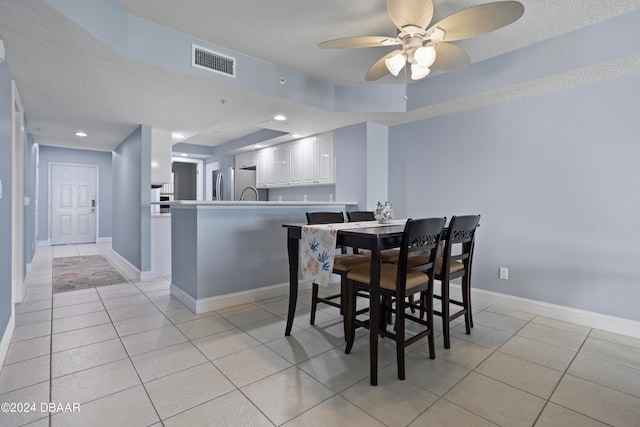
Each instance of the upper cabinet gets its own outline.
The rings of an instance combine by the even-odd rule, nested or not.
[[[275,163],[276,157],[276,147],[268,147],[258,151],[257,154],[256,181],[256,187],[272,187],[276,186],[276,167]]]
[[[237,169],[255,168],[257,164],[257,151],[252,151],[250,152],[243,153],[236,155],[235,160],[235,164]]]
[[[281,187],[297,185],[312,185],[331,184],[335,183],[334,136],[333,132],[327,133],[259,150],[257,158],[257,187]]]
[[[151,130],[151,184],[158,185],[169,183],[171,182],[171,177],[172,169],[171,162],[172,154],[171,131],[153,128]]]

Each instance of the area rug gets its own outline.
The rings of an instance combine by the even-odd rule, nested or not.
[[[127,281],[113,266],[106,258],[100,255],[91,255],[89,256],[81,256],[58,258],[54,258],[53,263],[53,293],[57,293],[123,283],[127,283]]]

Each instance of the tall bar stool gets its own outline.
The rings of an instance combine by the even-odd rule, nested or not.
[[[345,248],[340,247],[338,248],[342,253],[336,253],[334,260],[333,273],[340,275],[340,293],[321,297],[319,295],[319,285],[316,283],[312,283],[312,300],[310,320],[311,325],[315,324],[316,311],[318,303],[323,303],[340,309],[340,313],[343,314],[344,301],[343,300],[346,293],[346,276],[349,271],[355,268],[369,265],[370,259],[368,256],[364,255],[344,253]],[[306,212],[307,225],[312,225],[336,223],[344,223],[344,216],[342,212]]]
[[[429,355],[431,359],[435,359],[435,349],[433,333],[433,294],[434,272],[438,246],[446,219],[442,218],[428,218],[430,219],[407,220],[402,239],[398,264],[382,263],[380,270],[380,293],[383,299],[389,299],[395,306],[390,309],[395,315],[395,326],[393,331],[386,330],[386,322],[381,322],[380,329],[382,334],[395,340],[397,357],[398,379],[405,380],[405,348],[426,336],[428,339]],[[354,342],[356,327],[369,328],[370,319],[362,320],[356,318],[368,312],[368,308],[356,310],[356,299],[358,292],[369,291],[371,280],[369,267],[360,267],[348,273],[345,319],[347,335],[347,342],[345,353],[350,353]],[[422,326],[420,331],[409,338],[406,334],[405,322],[408,320]],[[407,301],[407,295],[417,293],[421,295],[419,307]],[[405,310],[412,307],[420,309],[421,313],[426,313],[426,319],[422,316],[416,317]],[[370,354],[371,362],[376,355]],[[420,256],[409,257],[412,253]],[[407,260],[413,260],[411,266]]]
[[[475,233],[480,220],[480,215],[471,215],[467,216],[453,216],[448,227],[448,233],[442,253],[442,257],[437,260],[435,270],[435,279],[441,282],[441,294],[432,297],[441,300],[441,311],[434,311],[435,315],[442,317],[442,324],[445,348],[450,349],[450,322],[459,317],[464,315],[466,332],[470,335],[470,329],[473,325],[471,306],[471,285],[470,281],[475,239]],[[450,299],[450,281],[461,277],[461,287],[462,301]],[[457,311],[451,313],[450,304],[462,307]]]
[[[376,221],[375,215],[373,211],[351,211],[347,213],[348,221],[353,222]],[[381,262],[394,263],[398,261],[399,251],[394,249],[390,249],[386,250],[383,250],[380,255]],[[358,250],[357,253],[361,253],[363,254],[370,255],[368,250]]]

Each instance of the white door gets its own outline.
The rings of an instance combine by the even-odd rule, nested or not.
[[[96,191],[97,172],[96,167],[88,166],[58,165],[51,165],[51,207],[52,245],[67,244],[92,243],[96,242],[96,210],[97,206]]]

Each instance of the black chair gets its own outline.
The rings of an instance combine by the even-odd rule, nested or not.
[[[429,218],[431,219],[407,220],[402,239],[398,264],[380,263],[380,292],[382,299],[387,299],[392,302],[390,310],[395,314],[395,324],[394,333],[386,330],[385,314],[383,313],[379,322],[381,335],[388,336],[396,341],[398,376],[400,380],[405,380],[405,368],[404,349],[427,335],[430,358],[435,358],[435,350],[433,332],[433,294],[434,272],[437,254],[437,247],[441,237],[446,218]],[[345,353],[350,353],[355,337],[355,327],[369,327],[370,319],[360,320],[356,317],[369,312],[368,308],[356,310],[356,298],[359,291],[368,291],[371,280],[369,267],[361,267],[347,273],[347,298],[345,316],[347,339]],[[405,323],[408,319],[426,328],[411,337],[406,338]],[[407,301],[407,295],[419,292],[422,296],[419,302],[419,306]],[[410,258],[415,260],[420,259],[425,262],[411,266],[408,265],[409,254],[419,253],[425,256]],[[417,317],[405,311],[411,307],[420,309],[426,316]],[[374,355],[370,355],[372,361]]]
[[[475,241],[475,232],[480,222],[480,215],[472,215],[468,216],[453,216],[448,227],[448,233],[441,256],[438,257],[435,270],[435,279],[441,281],[441,294],[432,296],[441,300],[441,311],[434,311],[434,314],[442,317],[442,324],[445,349],[450,347],[450,322],[459,317],[464,315],[466,332],[470,335],[470,329],[473,325],[471,306],[471,272]],[[461,287],[462,301],[450,299],[450,281],[461,277]],[[450,304],[462,307],[459,311],[451,313]]]
[[[346,278],[346,274],[352,269],[369,265],[370,259],[366,255],[350,254],[344,253],[345,248],[338,247],[334,260],[333,273],[340,275],[340,286],[341,290],[339,294],[335,294],[322,297],[319,296],[319,287],[317,283],[312,283],[312,300],[310,322],[311,326],[315,324],[316,311],[318,303],[324,303],[340,309],[340,313],[343,314],[344,301]],[[306,215],[308,225],[312,225],[336,223],[344,223],[344,216],[342,212],[307,212]],[[338,254],[338,250],[342,252]],[[339,299],[339,302],[334,301]]]
[[[373,211],[352,211],[347,213],[348,221],[353,222],[376,221],[375,215]],[[380,258],[382,262],[397,262],[399,251],[392,249],[381,251]],[[370,255],[369,250],[358,250],[355,253]]]
[[[348,221],[351,222],[376,221],[375,214],[371,211],[350,211],[352,212],[347,212]]]

